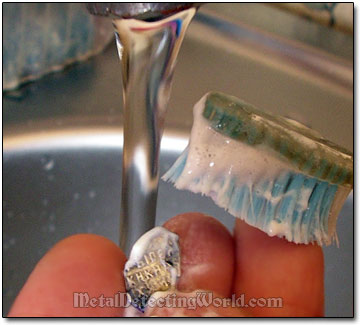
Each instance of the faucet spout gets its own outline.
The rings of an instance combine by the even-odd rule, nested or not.
[[[152,2],[150,3],[87,3],[86,6],[89,12],[94,15],[106,16],[112,18],[133,19],[149,21],[153,21],[163,19],[180,11],[188,9],[192,7],[199,7],[202,3],[156,3]]]

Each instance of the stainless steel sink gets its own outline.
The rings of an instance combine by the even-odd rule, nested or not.
[[[95,233],[105,236],[118,243],[118,230],[120,207],[122,140],[121,83],[120,67],[114,44],[97,57],[58,73],[51,74],[5,97],[3,101],[4,134],[3,143],[3,315],[6,315],[12,303],[34,266],[49,248],[63,238],[76,233]],[[187,144],[192,123],[192,105],[208,90],[218,90],[238,96],[268,111],[284,114],[318,130],[330,139],[353,150],[353,63],[306,45],[284,39],[221,16],[204,6],[190,27],[179,56],[161,153],[161,174],[167,170]],[[342,210],[338,223],[339,248],[333,246],[325,248],[325,288],[327,316],[353,316],[353,198],[351,194]],[[217,217],[231,229],[235,219],[213,204],[211,200],[188,192],[175,190],[171,185],[160,182],[157,218],[158,225],[176,214],[188,211],[200,211]]]

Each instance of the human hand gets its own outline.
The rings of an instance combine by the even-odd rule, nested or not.
[[[144,316],[188,316],[233,317],[252,316],[261,317],[286,316],[290,317],[305,316],[323,316],[324,301],[323,276],[323,250],[317,245],[297,245],[276,237],[271,237],[237,219],[233,237],[222,224],[215,219],[198,213],[186,213],[175,217],[166,222],[164,227],[179,235],[179,242],[181,253],[181,276],[177,283],[176,297],[196,297],[197,293],[211,292],[217,304],[212,303],[207,307],[196,305],[195,309],[186,307],[148,307]],[[56,245],[40,260],[19,294],[9,313],[9,317],[120,317],[129,313],[126,308],[100,306],[84,308],[74,308],[73,292],[85,292],[90,297],[111,297],[120,292],[125,293],[123,271],[127,256],[112,242],[102,236],[83,234],[72,236],[63,240]],[[218,306],[220,299],[229,298],[233,295],[237,298],[244,296],[243,302],[249,307]],[[268,306],[268,298],[281,298],[282,308],[273,308]]]

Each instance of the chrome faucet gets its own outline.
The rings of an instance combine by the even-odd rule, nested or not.
[[[197,7],[201,4],[197,3],[89,3],[86,5],[89,12],[94,15],[107,16],[107,17],[118,18],[144,20],[146,21],[163,19],[171,15],[183,10],[188,9],[192,7]]]

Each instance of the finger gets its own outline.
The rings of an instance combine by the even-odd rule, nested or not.
[[[237,297],[245,293],[245,301],[254,298],[262,298],[251,311],[256,316],[322,316],[324,300],[324,273],[322,249],[316,245],[295,244],[277,237],[270,237],[266,234],[238,219],[235,226],[236,264],[236,271],[234,285],[234,291]],[[267,298],[281,298],[283,308],[271,308],[272,304],[279,303],[274,300],[267,300]],[[256,301],[252,301],[253,306]]]
[[[202,289],[212,291],[224,297],[228,297],[231,293],[232,287],[234,267],[234,245],[232,236],[228,231],[220,222],[213,218],[200,213],[185,213],[174,217],[165,223],[164,227],[173,232],[179,235],[179,242],[181,254],[181,276],[177,284],[178,290],[186,292]]]
[[[233,279],[234,265],[234,245],[232,236],[224,226],[214,218],[198,213],[186,213],[176,216],[165,223],[164,227],[173,232],[179,235],[179,243],[181,254],[181,276],[177,284],[178,291],[174,292],[158,292],[152,298],[156,299],[153,304],[150,302],[146,310],[146,316],[170,317],[238,317],[243,316],[243,312],[238,309],[227,306],[223,306],[224,297],[228,297],[231,293]],[[206,306],[197,299],[197,293],[204,295],[212,294],[212,298]],[[167,296],[169,300],[167,304]]]
[[[63,240],[56,245],[42,258],[33,271],[22,289],[9,313],[9,317],[49,316],[66,317],[121,316],[124,308],[114,307],[98,307],[74,308],[74,292],[87,293],[89,297],[112,297],[120,292],[125,292],[124,280],[122,271],[126,260],[124,253],[111,241],[100,236],[83,234],[72,236]]]

